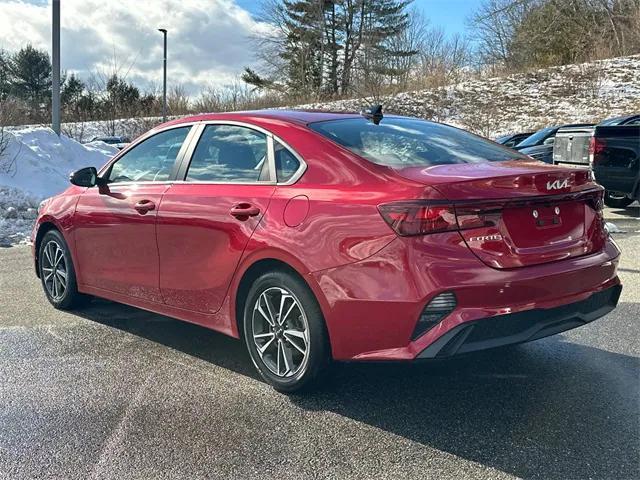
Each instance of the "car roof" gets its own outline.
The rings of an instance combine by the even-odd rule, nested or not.
[[[538,132],[544,130],[553,130],[553,129],[557,130],[562,128],[575,127],[590,127],[595,125],[591,123],[573,123],[571,124],[554,125],[552,126],[544,127],[538,130]]]
[[[181,118],[165,123],[164,126],[171,125],[194,122],[219,120],[244,121],[255,119],[267,119],[276,120],[303,125],[307,125],[311,123],[316,122],[349,118],[358,118],[362,116],[358,113],[352,112],[336,112],[309,110],[291,110],[265,109],[267,110],[244,111],[220,113],[208,113],[195,115]]]
[[[592,123],[573,123],[571,124],[565,124],[558,127],[558,128],[575,127],[585,127],[594,126],[594,124]]]
[[[627,122],[628,121],[635,119],[639,117],[640,117],[640,114],[632,114],[630,115],[621,116],[617,117],[613,117],[602,120],[598,125],[619,125]]]

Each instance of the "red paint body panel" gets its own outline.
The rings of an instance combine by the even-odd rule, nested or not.
[[[616,273],[618,250],[610,241],[604,250],[595,255],[550,264],[504,271],[487,267],[470,252],[460,247],[461,238],[457,232],[407,239],[398,239],[377,254],[361,262],[314,274],[315,279],[328,299],[332,315],[328,321],[335,358],[376,360],[412,358],[443,334],[460,323],[497,315],[536,308],[548,308],[580,300],[602,289],[619,283]],[[459,308],[436,327],[414,342],[408,342],[420,312],[429,299],[445,290],[456,291]]]
[[[137,298],[158,302],[162,302],[159,286],[159,259],[156,238],[156,219],[162,196],[169,186],[165,184],[133,185],[115,185],[88,189],[78,198],[73,224],[79,284],[124,294]],[[144,213],[138,212],[134,207],[140,200],[149,200],[155,204],[155,209]]]
[[[204,313],[214,313],[218,311],[224,300],[237,266],[247,244],[268,206],[275,187],[267,185],[210,185],[181,183],[172,185],[164,195],[158,214],[157,237],[160,259],[160,288],[164,302],[168,305]],[[261,209],[259,215],[241,220],[231,217],[230,210],[244,201]]]
[[[409,360],[459,324],[502,314],[566,305],[619,283],[616,273],[619,250],[603,231],[601,216],[588,201],[568,197],[600,189],[584,173],[535,162],[521,161],[411,168],[398,171],[368,162],[309,129],[306,123],[359,116],[308,112],[265,111],[202,115],[170,122],[163,126],[223,120],[246,123],[267,131],[288,144],[306,163],[307,171],[292,185],[243,185],[181,182],[179,178],[169,182],[89,188],[72,187],[47,202],[41,210],[33,236],[34,241],[42,224],[52,224],[62,232],[72,251],[81,291],[203,325],[234,336],[239,335],[236,319],[237,290],[246,271],[261,260],[273,259],[287,264],[304,278],[318,300],[326,323],[335,360]],[[379,214],[379,205],[408,200],[454,204],[501,201],[499,219],[491,226],[411,237],[399,237]],[[445,291],[455,291],[457,308],[426,334],[410,340],[420,314],[431,298]],[[245,218],[230,215],[231,209],[243,203],[259,209],[259,214]],[[132,207],[141,200],[154,201],[155,209],[142,214]],[[549,193],[546,183],[569,178],[569,186]]]

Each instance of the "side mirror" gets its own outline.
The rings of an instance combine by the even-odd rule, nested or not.
[[[84,187],[92,187],[96,185],[98,180],[97,175],[97,171],[95,167],[85,167],[74,172],[70,175],[69,179],[72,184],[77,186]]]
[[[543,145],[553,145],[555,141],[555,137],[549,137],[543,141]]]

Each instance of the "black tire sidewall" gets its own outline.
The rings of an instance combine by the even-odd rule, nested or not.
[[[277,390],[283,392],[293,392],[308,388],[317,384],[328,368],[329,358],[328,336],[321,310],[315,297],[308,286],[301,280],[295,276],[286,272],[277,271],[264,274],[257,278],[248,292],[243,311],[243,335],[251,359],[264,380]],[[301,304],[308,322],[309,336],[309,356],[304,370],[289,378],[284,378],[274,375],[263,363],[258,354],[251,335],[253,307],[259,296],[263,291],[271,287],[281,287],[291,292]]]
[[[39,260],[38,265],[41,283],[47,299],[55,308],[62,309],[68,309],[75,305],[79,298],[79,294],[77,290],[77,284],[74,266],[68,246],[62,234],[56,230],[51,230],[45,234],[39,247],[38,256]],[[67,268],[67,287],[64,296],[57,302],[50,296],[45,284],[42,259],[45,246],[53,239],[62,248],[65,261]]]

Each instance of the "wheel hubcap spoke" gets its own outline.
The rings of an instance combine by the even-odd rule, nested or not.
[[[272,336],[269,340],[260,347],[258,347],[258,350],[261,356],[264,355],[265,352],[268,348],[273,342],[275,338],[275,336]]]
[[[256,304],[256,309],[264,318],[269,324],[269,325],[274,326],[275,322],[270,310],[269,309],[265,294],[263,293],[259,298]],[[265,303],[267,305],[268,313],[265,313],[265,312],[261,304],[261,303]]]
[[[61,299],[66,291],[68,274],[67,276],[66,264],[64,256],[64,251],[58,243],[52,240],[43,247],[42,270],[43,278],[45,287],[50,297],[56,301]]]
[[[307,346],[306,337],[303,333],[296,330],[284,330],[284,336],[288,343],[298,350],[301,354],[306,355],[306,350]],[[294,338],[301,339],[296,341]],[[298,345],[302,342],[302,346]]]
[[[271,287],[263,291],[258,297],[254,306],[252,320],[252,330],[253,340],[260,359],[265,366],[274,374],[280,377],[290,377],[298,373],[306,366],[308,359],[308,321],[300,303],[294,295],[285,289],[277,287]]]

